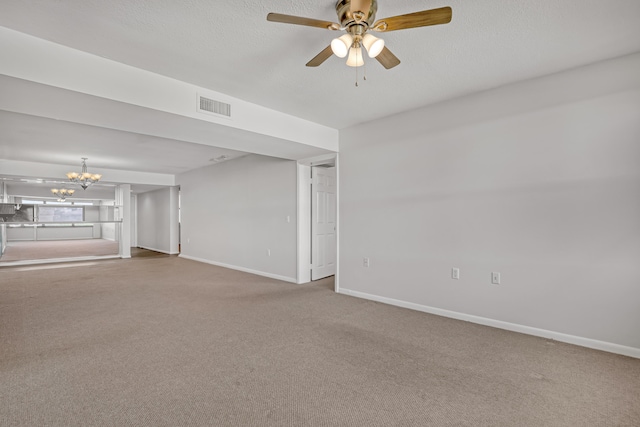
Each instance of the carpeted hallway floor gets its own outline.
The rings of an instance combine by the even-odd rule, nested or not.
[[[0,426],[472,426],[640,426],[640,360],[597,351],[335,294],[331,278],[308,285],[295,285],[174,257],[153,257],[99,262],[61,268],[0,268]]]
[[[78,257],[89,256],[116,256],[119,252],[119,246],[118,242],[102,239],[80,239],[76,240],[28,241],[13,241],[9,242],[4,253],[0,258],[0,267],[3,263],[20,261]]]

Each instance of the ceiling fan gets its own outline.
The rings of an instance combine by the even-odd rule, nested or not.
[[[335,7],[339,23],[276,13],[270,13],[266,16],[268,21],[307,26],[337,31],[344,30],[345,34],[333,40],[329,45],[305,65],[311,67],[318,67],[333,54],[341,58],[348,55],[347,66],[357,67],[363,65],[362,47],[364,46],[370,58],[376,58],[387,70],[400,64],[400,60],[384,45],[384,40],[374,36],[368,31],[383,32],[450,23],[452,15],[452,9],[448,7],[427,10],[375,20],[375,15],[377,11],[377,0],[338,0]]]

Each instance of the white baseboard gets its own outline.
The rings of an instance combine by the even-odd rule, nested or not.
[[[419,311],[455,319],[511,331],[545,338],[589,348],[627,356],[640,359],[640,348],[636,348],[577,336],[501,321],[437,308],[370,294],[352,290],[340,288],[339,293],[347,295]]]
[[[180,254],[179,257],[195,261],[209,264],[230,269],[244,272],[279,280],[293,283],[297,283],[297,279],[295,278],[288,277],[260,271],[238,266],[222,263],[201,258],[189,256],[184,254]]]
[[[137,245],[139,246],[136,247],[149,250],[166,254],[171,255],[176,255],[180,253],[178,252],[172,252],[150,247]]]

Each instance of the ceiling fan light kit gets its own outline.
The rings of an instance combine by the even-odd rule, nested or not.
[[[362,55],[362,51],[361,47],[357,46],[359,47],[351,47],[349,50],[349,55],[347,60],[346,65],[352,67],[358,67],[363,65],[364,64],[364,60]]]
[[[345,34],[341,36],[332,40],[331,45],[332,52],[338,57],[342,58],[346,57],[353,43],[353,37],[349,34]]]
[[[267,21],[307,26],[334,31],[346,31],[343,35],[332,40],[331,44],[307,63],[307,67],[318,67],[333,54],[340,58],[348,57],[347,66],[358,67],[364,64],[361,46],[365,48],[370,58],[374,58],[388,70],[400,64],[400,60],[386,47],[384,40],[373,35],[367,31],[383,32],[414,28],[418,27],[445,24],[451,21],[452,11],[450,7],[427,10],[375,20],[375,15],[377,11],[377,0],[338,0],[335,7],[339,23],[276,13],[268,13]]]
[[[367,51],[370,58],[375,58],[381,53],[384,48],[385,44],[384,40],[376,37],[369,33],[366,33],[361,41],[363,45]]]

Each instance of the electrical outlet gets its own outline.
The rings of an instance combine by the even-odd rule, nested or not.
[[[498,272],[492,272],[491,275],[491,283],[496,285],[500,284],[501,280],[501,274]]]
[[[368,268],[370,266],[370,262],[369,258],[365,258],[367,257],[363,258],[363,266]]]
[[[460,269],[458,268],[452,268],[451,273],[451,278],[454,279],[459,279],[460,277]]]
[[[267,255],[270,256],[271,256],[271,250],[269,249],[267,249]]]

